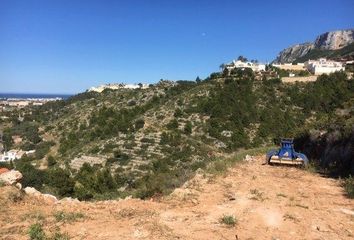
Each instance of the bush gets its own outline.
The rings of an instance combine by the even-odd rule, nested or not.
[[[59,168],[55,168],[57,169],[50,169],[48,172],[48,177],[47,182],[48,186],[52,187],[52,189],[57,196],[62,197],[67,197],[71,196],[74,192],[74,182],[70,175],[70,171]]]
[[[52,236],[50,239],[53,240],[69,240],[70,238],[68,234],[66,233],[64,234],[59,231],[56,231]]]
[[[41,224],[37,223],[36,224],[32,224],[29,229],[28,233],[31,240],[44,240],[46,239],[46,235],[43,229]]]
[[[182,110],[180,108],[176,108],[175,112],[174,113],[174,117],[179,118],[177,117],[181,117],[183,114]]]
[[[231,215],[225,215],[220,219],[220,223],[230,226],[235,226],[237,224],[237,220],[235,216]]]
[[[17,161],[16,162],[16,169],[20,171],[23,175],[22,184],[23,188],[28,186],[33,187],[39,190],[41,189],[46,178],[46,172],[42,170],[36,169],[31,163],[27,162],[23,162],[22,159]]]
[[[175,119],[171,120],[167,125],[167,128],[171,130],[179,129],[178,128],[178,124],[179,126],[177,119]]]
[[[62,222],[69,223],[77,221],[80,219],[84,218],[86,216],[82,213],[78,212],[74,212],[70,213],[70,212],[59,211],[54,213],[54,216],[57,222]]]
[[[354,198],[354,178],[351,176],[350,176],[346,179],[345,179],[344,183],[344,187],[347,194],[349,198]]]
[[[53,156],[49,155],[47,158],[47,163],[48,167],[50,167],[54,166],[57,162]]]
[[[185,125],[184,129],[184,133],[190,135],[192,132],[192,124],[189,120]]]
[[[80,200],[81,201],[86,201],[92,199],[94,196],[92,192],[87,188],[80,183],[76,183],[74,187],[74,196]]]
[[[135,131],[136,131],[144,127],[145,123],[144,119],[138,119],[135,123]]]
[[[155,143],[155,140],[151,138],[142,138],[140,141],[143,143],[151,143],[151,144]]]

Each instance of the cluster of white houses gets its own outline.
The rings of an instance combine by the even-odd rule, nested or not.
[[[89,89],[87,90],[90,92],[98,92],[100,93],[107,89],[115,90],[120,89],[145,89],[149,87],[149,85],[147,84],[140,84],[142,83],[136,84],[131,84],[117,83],[113,83],[111,84],[107,84],[101,85],[97,87],[92,87]]]
[[[303,63],[291,64],[292,63],[280,64],[274,64],[271,66],[277,67],[281,69],[293,71],[297,71],[306,70],[315,75],[327,74],[339,71],[345,70],[344,63],[331,60],[327,60],[326,58],[321,58],[317,60],[309,60]],[[226,69],[230,71],[234,69],[242,69],[249,68],[256,72],[261,72],[266,70],[266,64],[259,63],[255,62],[246,62],[238,60],[233,60],[231,63],[224,65],[224,69]]]
[[[13,161],[19,159],[26,154],[27,155],[34,154],[35,152],[35,150],[24,151],[15,149],[11,149],[13,150],[5,151],[4,153],[0,153],[0,162],[6,162]]]
[[[303,63],[291,64],[274,64],[273,66],[286,70],[292,70],[296,71],[303,70],[307,70],[311,73],[315,75],[327,74],[332,73],[338,71],[344,71],[345,67],[343,63],[331,60],[327,60],[326,58],[320,58],[316,60],[309,60]]]

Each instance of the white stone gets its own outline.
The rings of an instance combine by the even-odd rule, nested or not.
[[[247,154],[244,159],[246,161],[252,161],[254,159],[253,156]]]
[[[0,181],[4,182],[5,184],[10,185],[16,184],[19,180],[21,180],[23,176],[22,176],[21,172],[14,170],[9,171],[5,172],[0,175]]]
[[[24,192],[28,195],[41,195],[41,193],[33,187],[26,187],[25,189],[24,187]]]

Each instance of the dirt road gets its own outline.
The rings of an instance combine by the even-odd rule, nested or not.
[[[27,231],[30,225],[36,222],[40,222],[48,235],[58,230],[69,235],[71,239],[203,239],[270,239],[354,239],[354,201],[346,197],[338,181],[292,167],[262,165],[263,157],[256,157],[255,159],[237,165],[221,176],[206,177],[199,174],[182,188],[176,190],[172,195],[158,201],[145,201],[133,199],[119,201],[89,202],[68,202],[51,203],[28,197],[18,202],[0,206],[0,233],[1,239],[28,239]],[[68,214],[79,213],[85,216],[69,219],[57,220],[55,214],[62,211]],[[225,224],[219,221],[224,216],[234,216],[236,220],[235,226]]]

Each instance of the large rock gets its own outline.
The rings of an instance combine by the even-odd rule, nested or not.
[[[5,172],[0,175],[0,181],[4,182],[7,185],[14,185],[21,180],[23,176],[22,176],[21,172],[14,170],[9,171]]]
[[[344,30],[328,32],[322,34],[316,38],[314,45],[314,47],[318,49],[329,50],[335,50],[340,49],[354,42],[354,29],[350,30]]]
[[[42,194],[38,191],[38,190],[33,187],[27,187],[23,189],[26,194],[29,195],[33,195],[38,196]]]
[[[27,187],[23,189],[24,191],[27,195],[36,197],[42,199],[44,202],[49,203],[54,203],[58,202],[58,199],[54,196],[50,194],[44,194],[39,191],[36,189],[32,187]]]

